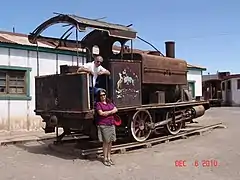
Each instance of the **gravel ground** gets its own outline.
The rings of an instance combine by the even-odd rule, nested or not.
[[[223,122],[227,127],[226,129],[216,129],[201,136],[196,136],[186,139],[174,141],[167,144],[160,144],[148,149],[143,149],[123,154],[116,154],[113,157],[117,165],[110,167],[106,167],[100,162],[96,160],[90,160],[78,159],[51,151],[48,147],[47,143],[33,142],[25,145],[7,146],[0,148],[0,166],[1,180],[29,180],[33,179],[40,180],[46,179],[57,180],[74,180],[78,179],[82,180],[101,179],[110,180],[117,179],[126,180],[130,179],[147,180],[159,179],[164,180],[177,180],[181,179],[188,180],[201,180],[205,179],[210,180],[235,180],[240,179],[240,168],[239,164],[240,156],[240,146],[238,138],[240,134],[239,128],[240,126],[240,108],[235,108],[225,107],[223,108],[213,108],[206,113],[204,117],[199,118],[199,123],[201,119],[201,124],[207,124],[219,122]],[[198,167],[193,166],[196,159],[197,161],[212,160],[218,163],[217,166],[205,167],[200,163]],[[175,160],[181,160],[185,161],[186,166],[182,167],[175,167]]]

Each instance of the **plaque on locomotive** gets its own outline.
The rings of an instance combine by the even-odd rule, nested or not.
[[[110,63],[111,72],[112,76],[111,83],[113,88],[112,91],[112,99],[118,108],[119,107],[127,107],[131,106],[140,105],[141,103],[141,67],[139,62],[116,61],[115,61]]]

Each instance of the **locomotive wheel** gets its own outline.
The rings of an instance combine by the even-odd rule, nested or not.
[[[175,135],[179,133],[183,125],[183,121],[182,121],[175,123],[172,121],[170,121],[165,127],[168,133],[172,135]],[[166,119],[172,118],[172,120],[174,116],[173,115],[177,116],[175,115],[177,114],[173,114],[173,112],[167,112],[166,117]]]
[[[151,130],[148,125],[150,123],[152,123],[152,118],[150,114],[147,110],[140,110],[135,113],[131,122],[131,133],[133,137],[136,141],[141,142],[145,141],[150,136],[151,132]]]

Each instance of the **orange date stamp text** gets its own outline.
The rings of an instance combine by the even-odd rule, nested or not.
[[[217,160],[211,159],[208,159],[204,160],[198,160],[188,161],[188,162],[185,160],[176,160],[175,163],[175,167],[186,167],[190,166],[199,167],[217,167],[219,166],[219,162]]]

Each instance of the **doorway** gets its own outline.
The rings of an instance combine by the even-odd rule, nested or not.
[[[188,84],[188,90],[194,100],[195,96],[195,81],[189,81]]]

